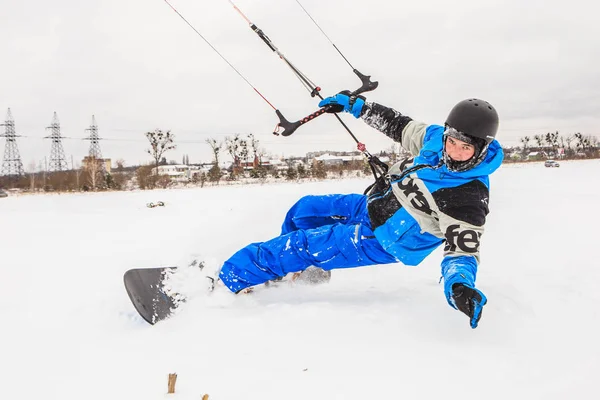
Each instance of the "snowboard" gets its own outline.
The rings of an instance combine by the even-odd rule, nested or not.
[[[141,317],[147,322],[152,325],[159,321],[168,318],[176,307],[176,300],[172,294],[167,294],[163,284],[166,274],[174,271],[176,267],[160,267],[158,268],[130,269],[124,275],[124,284],[128,295],[134,307]]]
[[[169,290],[165,287],[165,280],[169,274],[177,273],[177,267],[157,267],[155,268],[141,268],[127,270],[124,275],[124,284],[128,295],[135,309],[144,320],[152,325],[170,317],[181,302],[185,302],[185,298],[177,293]],[[301,272],[289,274],[285,277],[266,282],[265,286],[276,286],[285,282],[290,282],[313,285],[330,282],[331,272],[315,267],[310,267]],[[251,293],[253,288],[249,288],[241,293]]]

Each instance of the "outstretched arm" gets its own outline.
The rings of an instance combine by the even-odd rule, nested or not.
[[[479,260],[480,241],[484,231],[485,220],[489,211],[488,206],[489,191],[483,183],[477,180],[457,187],[438,190],[435,194],[436,202],[440,206],[439,221],[441,230],[445,238],[444,257],[440,267],[444,281],[444,290],[448,304],[466,314],[470,319],[471,328],[476,328],[481,317],[482,308],[486,304],[487,300],[484,294],[475,288],[476,277]]]
[[[368,103],[363,96],[351,96],[350,91],[343,91],[334,96],[323,99],[319,104],[320,107],[328,107],[328,112],[340,112],[344,111],[364,120],[368,125],[381,132],[395,141],[399,143],[408,151],[415,156],[419,154],[420,149],[422,148],[427,126],[426,124],[415,121],[410,117],[402,114],[395,110],[377,103]]]

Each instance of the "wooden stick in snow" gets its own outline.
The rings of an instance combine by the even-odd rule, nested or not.
[[[175,387],[177,378],[177,374],[175,373],[171,373],[173,374],[169,374],[168,379],[168,394],[172,394],[175,393]]]

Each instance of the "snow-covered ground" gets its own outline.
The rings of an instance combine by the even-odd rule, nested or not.
[[[504,165],[491,179],[491,213],[483,240],[478,286],[489,298],[479,328],[471,330],[467,317],[447,306],[439,280],[440,249],[419,267],[406,267],[399,264],[333,272],[332,283],[316,287],[284,286],[239,297],[223,292],[190,301],[176,317],[151,327],[137,316],[123,288],[122,275],[128,268],[183,264],[196,255],[223,261],[242,245],[276,236],[286,210],[303,194],[363,192],[370,179],[154,191],[23,196],[0,199],[0,303],[1,311],[0,397],[4,399],[127,399],[199,399],[207,392],[213,400],[348,399],[599,399],[600,361],[600,264],[597,260],[600,243],[600,160],[562,162],[560,168],[544,168],[542,164]],[[166,395],[168,373],[178,373],[176,395]],[[146,208],[148,201],[165,201],[166,207]]]

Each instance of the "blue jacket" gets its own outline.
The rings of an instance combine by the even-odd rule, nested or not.
[[[444,243],[444,257],[441,264],[441,269],[447,298],[454,283],[463,283],[474,288],[479,258],[479,248],[489,204],[489,177],[501,164],[504,156],[500,144],[495,140],[491,142],[481,163],[471,169],[461,172],[450,172],[442,162],[444,126],[429,125],[415,121],[394,110],[375,103],[366,103],[361,116],[365,122],[398,142],[414,156],[392,166],[388,172],[388,179],[377,184],[369,193],[368,208],[374,234],[384,249],[406,265],[417,265],[440,245]]]

